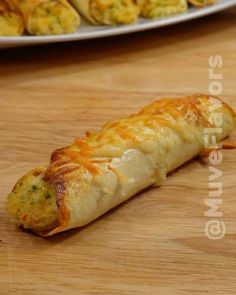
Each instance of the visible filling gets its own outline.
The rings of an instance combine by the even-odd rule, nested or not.
[[[28,174],[21,179],[16,185],[13,191],[9,194],[8,199],[8,211],[13,220],[16,224],[21,225],[25,228],[29,228],[33,229],[37,231],[44,230],[49,230],[53,228],[57,225],[58,221],[58,208],[56,202],[55,194],[42,179],[40,175],[35,177],[33,174]]]
[[[217,1],[215,0],[190,0],[189,2],[194,5],[199,6],[204,6],[208,5],[213,4]]]
[[[104,24],[127,24],[132,23],[136,21],[139,13],[139,11],[138,7],[134,4],[132,0],[91,0],[91,14],[94,19],[99,23]]]
[[[186,0],[146,0],[145,2],[144,0],[141,9],[141,14],[143,17],[152,18],[158,18],[165,17],[184,12],[187,10],[187,4]]]
[[[36,35],[64,34],[69,33],[74,33],[79,25],[79,17],[75,10],[71,6],[58,2],[60,1],[52,1],[43,3],[36,8],[30,17],[29,22],[27,26],[29,33]]]
[[[11,12],[0,12],[0,36],[16,36],[21,34],[22,30],[22,21],[19,15],[16,14]]]

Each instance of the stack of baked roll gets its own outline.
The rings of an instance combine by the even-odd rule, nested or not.
[[[138,17],[151,18],[156,18],[165,17],[180,13],[186,12],[189,5],[200,6],[204,6],[215,3],[217,0],[0,0],[0,36],[8,36],[21,35],[24,31],[29,34],[34,35],[45,35],[66,34],[76,32],[80,22],[80,14],[93,25],[107,25],[128,24],[136,22]]]

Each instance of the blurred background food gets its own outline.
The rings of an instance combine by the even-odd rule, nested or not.
[[[137,0],[138,5],[140,8],[142,18],[143,17],[149,18],[153,18],[164,17],[169,16],[187,11],[188,6],[187,5],[187,0],[158,0],[160,1],[154,0]]]
[[[2,0],[0,0],[0,36],[17,36],[22,34],[24,30],[23,20],[20,14],[15,11],[14,8],[9,5],[8,1]]]
[[[137,4],[132,0],[71,0],[71,2],[80,13],[89,21],[94,24],[104,24],[108,25],[123,24],[127,24],[132,23],[136,21],[139,15],[139,10]]]
[[[22,14],[24,21],[26,31],[30,34],[35,35],[46,35],[61,34],[74,33],[79,25],[79,16],[72,6],[65,0],[10,0],[13,6]]]
[[[203,7],[204,6],[213,4],[217,1],[215,0],[188,0],[189,3],[195,6]]]
[[[75,33],[80,25],[80,15],[84,17],[91,25],[109,25],[128,24],[135,23],[139,17],[150,18],[162,18],[177,14],[186,12],[190,6],[202,7],[210,4],[214,4],[217,0],[67,0],[0,0],[0,36],[8,36],[21,35],[24,30],[26,34],[35,35],[54,35]]]

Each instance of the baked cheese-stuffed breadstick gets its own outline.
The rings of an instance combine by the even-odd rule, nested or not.
[[[22,34],[24,30],[24,26],[22,17],[19,13],[14,10],[14,8],[9,5],[8,1],[4,0],[0,0],[0,36],[17,36]]]
[[[162,99],[155,102],[130,117],[110,122],[105,125],[95,134],[90,133],[85,137],[77,140],[71,145],[53,152],[49,167],[38,167],[28,173],[19,180],[8,197],[8,211],[13,221],[17,224],[30,229],[43,236],[49,236],[72,228],[84,226],[117,205],[123,202],[143,189],[152,185],[161,185],[166,178],[167,174],[204,151],[204,143],[205,127],[213,130],[211,135],[216,137],[218,142],[225,138],[235,127],[236,119],[234,111],[227,105],[216,98],[212,98],[205,95],[195,95],[184,98],[174,99]],[[222,133],[218,132],[219,117],[223,120]]]
[[[189,3],[195,6],[201,7],[213,4],[217,2],[217,0],[188,0]]]
[[[137,19],[139,14],[139,10],[137,5],[135,5],[134,0],[69,0],[79,12],[89,21],[94,24],[114,25],[119,24],[127,24],[135,22]]]
[[[137,0],[137,3],[139,7],[141,12],[141,16],[142,16],[146,18],[158,18],[165,17],[173,15],[187,11],[188,6],[187,5],[187,0]]]
[[[26,29],[30,34],[35,35],[65,34],[72,33],[76,32],[78,25],[79,27],[80,20],[79,16],[72,6],[68,2],[67,0],[8,0],[23,14]]]

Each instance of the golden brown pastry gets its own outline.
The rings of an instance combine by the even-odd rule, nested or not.
[[[36,35],[44,35],[65,34],[72,33],[76,32],[80,22],[79,16],[72,6],[68,2],[67,0],[8,0],[23,16],[26,29],[29,34]]]
[[[162,184],[168,173],[204,151],[204,135],[205,128],[213,128],[213,133],[216,137],[218,142],[225,138],[235,127],[236,123],[235,113],[230,107],[219,100],[205,95],[195,95],[177,99],[162,99],[155,102],[130,117],[110,122],[105,125],[96,133],[89,133],[86,137],[76,140],[72,145],[52,152],[50,166],[36,168],[25,175],[18,181],[8,199],[8,211],[14,223],[30,229],[41,235],[48,236],[73,228],[82,226],[87,224],[148,186]],[[215,131],[218,124],[217,115],[223,118],[222,133]]]

